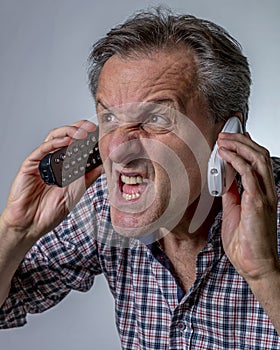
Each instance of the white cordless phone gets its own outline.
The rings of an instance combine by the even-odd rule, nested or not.
[[[208,164],[208,187],[209,191],[212,196],[222,196],[231,186],[236,175],[236,172],[233,167],[221,158],[218,153],[218,147],[217,143],[216,143],[211,154]],[[222,132],[233,133],[243,133],[242,125],[238,117],[230,117],[227,121],[222,130]]]

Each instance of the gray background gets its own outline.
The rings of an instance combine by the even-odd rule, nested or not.
[[[123,20],[135,10],[163,2],[120,0],[116,1],[62,0],[0,0],[0,101],[1,121],[0,136],[1,140],[0,155],[2,161],[0,183],[0,212],[3,210],[11,182],[21,162],[44,138],[50,129],[94,115],[94,105],[87,88],[86,61],[92,43],[107,32],[111,27]],[[280,25],[280,2],[276,0],[204,0],[179,0],[164,2],[173,8],[215,21],[223,26],[241,42],[245,53],[249,58],[253,76],[253,84],[248,129],[255,140],[267,147],[273,155],[279,154],[280,107],[279,81]],[[26,349],[33,350],[65,349],[72,350],[100,349],[105,350],[120,349],[120,345],[114,324],[113,301],[103,277],[98,277],[94,288],[86,294],[72,292],[59,306],[41,315],[30,316],[28,325],[21,329],[0,331],[0,350]]]

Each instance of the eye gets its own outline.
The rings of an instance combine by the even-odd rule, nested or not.
[[[142,128],[147,132],[152,134],[157,133],[163,133],[167,132],[171,129],[173,124],[172,121],[168,115],[154,113],[147,116],[142,124]]]
[[[149,116],[146,121],[146,123],[161,125],[165,125],[169,124],[169,122],[168,118],[162,115],[158,114],[154,114],[150,116]]]
[[[102,122],[105,123],[114,123],[116,120],[116,116],[114,114],[110,113],[104,113],[102,116]]]
[[[103,111],[105,112],[100,113],[98,117],[99,121],[100,131],[101,129],[102,134],[106,134],[113,131],[114,130],[118,127],[118,118],[112,112],[108,111]]]

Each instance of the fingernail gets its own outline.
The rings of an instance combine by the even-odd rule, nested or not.
[[[220,149],[219,150],[226,152],[228,150],[222,146],[218,148]]]
[[[87,134],[86,130],[80,128],[78,129],[77,130],[74,135],[75,138],[83,138],[87,136]]]

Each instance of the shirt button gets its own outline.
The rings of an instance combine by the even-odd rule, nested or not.
[[[186,329],[186,325],[185,322],[181,321],[179,323],[178,321],[177,328],[178,328],[180,332],[182,332]]]

